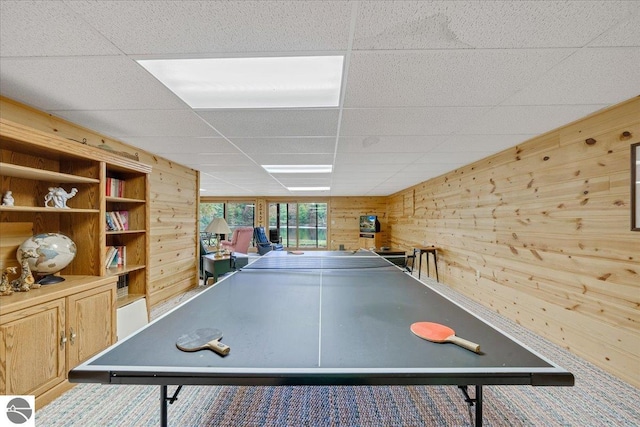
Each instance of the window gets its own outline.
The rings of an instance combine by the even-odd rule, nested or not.
[[[327,203],[310,202],[308,203],[282,203],[274,202],[269,204],[269,236],[272,241],[279,239],[286,248],[308,248],[327,249]]]
[[[212,203],[202,202],[199,205],[199,231],[203,234],[206,227],[215,217],[224,217],[232,232],[236,228],[242,226],[254,227],[255,207],[254,202],[233,201],[233,202],[228,201],[226,202],[216,202]],[[212,236],[202,236],[206,239],[210,239]],[[224,239],[231,236],[223,236]]]

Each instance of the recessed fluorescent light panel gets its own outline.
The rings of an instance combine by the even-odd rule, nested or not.
[[[269,173],[279,173],[283,174],[290,173],[332,173],[332,165],[260,165]]]
[[[290,191],[329,191],[331,187],[288,187],[286,188]]]
[[[344,56],[303,56],[297,57],[216,58],[193,59],[145,60],[136,61],[141,65],[190,106],[196,109],[235,108],[280,108],[303,107],[337,107],[339,103]]]

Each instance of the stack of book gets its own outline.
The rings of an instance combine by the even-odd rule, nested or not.
[[[124,231],[129,230],[129,211],[112,211],[110,212],[106,212],[106,227],[107,231]]]
[[[124,190],[125,182],[126,181],[114,178],[108,177],[106,179],[106,196],[117,197],[124,197]]]
[[[107,246],[106,249],[106,258],[105,264],[106,268],[119,267],[126,265],[126,246]]]
[[[123,274],[118,276],[117,287],[117,294],[118,298],[125,297],[128,295],[128,285],[129,277],[127,274]]]

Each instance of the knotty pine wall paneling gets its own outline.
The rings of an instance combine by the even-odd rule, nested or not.
[[[630,231],[630,144],[640,141],[640,97],[626,102],[530,140],[502,152],[390,196],[388,200],[391,245],[409,248],[427,242],[440,248],[438,253],[440,281],[636,386],[640,386],[640,232]],[[414,198],[413,216],[403,206],[408,197]],[[631,138],[624,137],[623,132],[631,132]]]
[[[105,143],[116,151],[125,151],[129,153],[138,153],[139,161],[152,166],[152,172],[148,178],[149,202],[146,207],[150,221],[149,247],[147,251],[149,258],[147,285],[150,307],[197,285],[198,281],[197,245],[198,231],[196,220],[198,216],[198,172],[194,170],[167,160],[98,133],[0,96],[0,109],[2,116],[15,122],[24,124],[36,129],[78,141],[86,140],[87,144],[95,146]]]
[[[198,242],[199,234],[197,226],[199,189],[197,171],[156,156],[151,156],[146,162],[154,168],[149,178],[150,186],[149,208],[150,212],[150,241],[149,261],[151,265],[149,272],[149,294],[151,306],[161,302],[197,285],[199,246]]]
[[[361,215],[377,215],[381,226],[382,244],[387,246],[390,232],[390,225],[388,221],[386,197],[332,197],[330,200],[330,208],[329,227],[330,231],[329,240],[329,250],[338,250],[341,244],[348,250],[360,249],[359,240],[359,219]]]

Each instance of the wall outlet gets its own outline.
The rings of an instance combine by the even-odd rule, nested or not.
[[[481,276],[480,270],[476,270],[476,278],[480,278]]]

